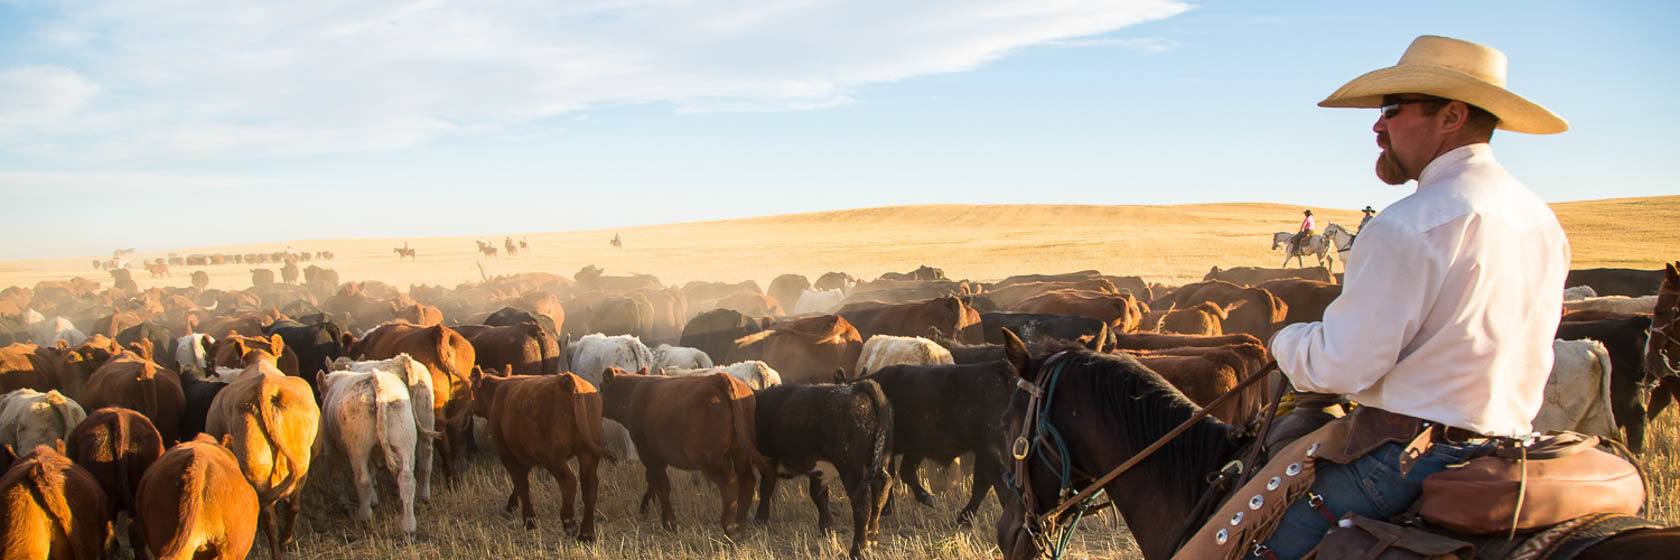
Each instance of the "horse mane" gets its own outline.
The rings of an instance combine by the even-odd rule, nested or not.
[[[1052,408],[1062,408],[1062,399],[1076,399],[1081,421],[1095,422],[1091,433],[1112,434],[1131,448],[1123,450],[1128,456],[1142,450],[1201,409],[1163,378],[1129,356],[1096,353],[1079,347],[1069,348],[1068,362],[1058,383],[1057,401],[1052,403]],[[1209,416],[1199,421],[1139,465],[1168,465],[1157,472],[1167,478],[1151,481],[1168,489],[1168,495],[1197,497],[1206,486],[1204,476],[1229,459],[1250,439],[1243,429],[1229,425]]]

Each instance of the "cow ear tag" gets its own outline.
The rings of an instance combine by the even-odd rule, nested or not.
[[[1027,457],[1030,447],[1028,440],[1023,436],[1019,436],[1014,441],[1012,448],[1012,455],[1015,460],[1023,460]]]

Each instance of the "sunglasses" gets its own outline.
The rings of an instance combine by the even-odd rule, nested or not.
[[[1401,99],[1395,100],[1388,104],[1382,105],[1379,110],[1383,119],[1391,119],[1398,115],[1404,105],[1414,103],[1431,103],[1443,101],[1436,99]]]

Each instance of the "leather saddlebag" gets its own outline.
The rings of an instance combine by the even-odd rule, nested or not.
[[[1500,447],[1493,454],[1473,459],[1463,465],[1430,475],[1423,483],[1418,513],[1428,522],[1460,533],[1484,535],[1531,531],[1595,512],[1637,514],[1646,499],[1642,476],[1623,447],[1612,443],[1601,443],[1598,438],[1566,431],[1548,434],[1529,447]]]
[[[1466,542],[1408,527],[1404,527],[1364,517],[1350,512],[1342,517],[1307,558],[1325,560],[1470,560],[1474,552],[1472,545]]]

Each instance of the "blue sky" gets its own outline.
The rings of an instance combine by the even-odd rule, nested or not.
[[[0,0],[0,197],[0,259],[98,255],[120,246],[152,251],[208,245],[297,239],[487,234],[587,229],[889,205],[933,203],[1176,204],[1210,202],[1276,202],[1345,208],[1388,204],[1411,190],[1381,185],[1372,175],[1374,110],[1318,109],[1314,104],[1351,77],[1394,63],[1415,35],[1438,34],[1482,42],[1510,55],[1510,88],[1567,118],[1573,130],[1556,136],[1495,135],[1496,152],[1507,167],[1549,201],[1676,194],[1676,62],[1680,3],[1572,2],[985,2],[637,2],[594,0],[561,3],[359,2],[347,7],[306,2],[230,3]]]

